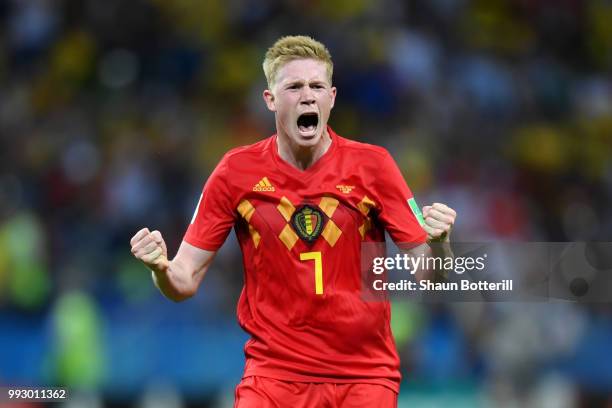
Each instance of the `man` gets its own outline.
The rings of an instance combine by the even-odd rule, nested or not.
[[[431,253],[426,240],[447,242],[455,217],[453,210],[439,203],[424,208],[424,225],[419,224],[420,213],[412,202],[412,196],[390,154],[382,148],[347,140],[335,134],[327,124],[336,96],[336,88],[332,86],[332,60],[326,47],[309,37],[293,36],[280,38],[267,52],[263,65],[269,88],[262,93],[268,109],[275,113],[277,134],[253,145],[234,149],[226,154],[207,181],[190,224],[177,254],[172,261],[168,260],[166,246],[159,232],[142,229],[131,240],[133,254],[152,270],[154,282],[164,295],[175,301],[187,299],[195,294],[218,249],[234,226],[243,254],[245,282],[238,306],[238,322],[252,337],[245,345],[246,363],[243,379],[236,389],[236,407],[396,407],[400,379],[399,362],[389,323],[389,302],[366,302],[361,296],[360,250],[362,242],[383,242],[385,229],[397,243],[410,243],[414,254]]]

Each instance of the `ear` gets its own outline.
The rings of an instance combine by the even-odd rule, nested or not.
[[[268,109],[273,112],[276,112],[275,101],[275,99],[273,93],[268,89],[267,89],[263,91],[263,98],[265,102]]]
[[[332,87],[330,88],[331,96],[331,108],[333,108],[335,103],[335,99],[337,94],[337,89],[336,87]]]

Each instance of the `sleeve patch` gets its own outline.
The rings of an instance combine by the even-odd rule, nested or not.
[[[422,213],[419,207],[414,198],[414,197],[411,198],[407,200],[407,201],[410,208],[416,218],[422,227],[425,223]]]

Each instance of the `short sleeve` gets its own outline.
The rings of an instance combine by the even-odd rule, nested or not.
[[[406,183],[397,165],[389,153],[385,150],[385,154],[381,164],[381,169],[376,184],[377,194],[379,203],[379,219],[386,230],[396,244],[402,243],[419,244],[426,242],[427,234],[421,226],[416,216],[421,214],[414,200],[413,195]]]
[[[232,198],[230,193],[227,158],[223,158],[217,166],[205,184],[190,224],[183,239],[190,244],[202,249],[214,251],[221,247],[228,235],[235,222],[236,218]]]

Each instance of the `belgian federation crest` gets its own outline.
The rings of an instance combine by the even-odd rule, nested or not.
[[[308,243],[314,242],[320,235],[323,229],[325,222],[324,216],[321,210],[310,205],[303,205],[294,212],[291,219],[291,223],[298,236],[304,241]]]

